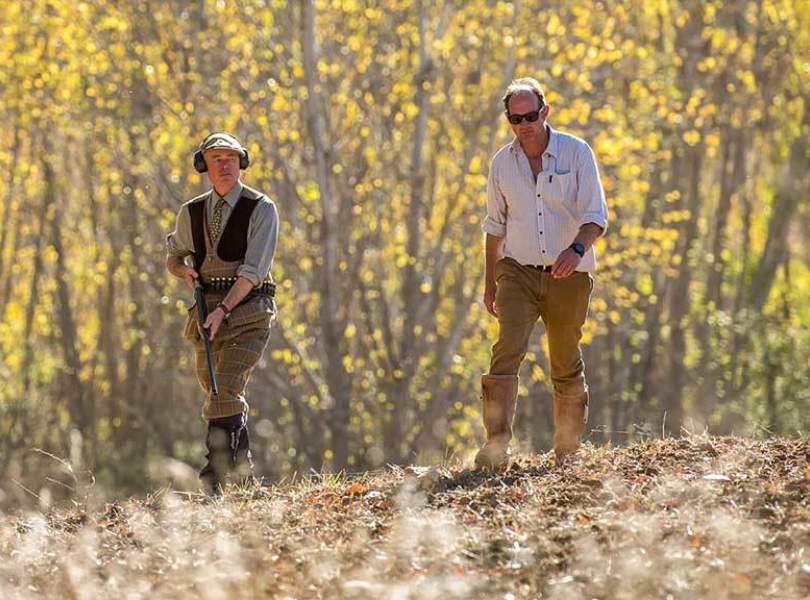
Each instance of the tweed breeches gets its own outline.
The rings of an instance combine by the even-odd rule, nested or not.
[[[245,395],[245,390],[252,372],[258,363],[269,340],[271,315],[266,312],[255,317],[258,311],[253,311],[249,319],[240,319],[235,310],[230,321],[222,325],[211,343],[211,347],[219,391],[218,395],[213,394],[211,389],[204,343],[200,335],[196,319],[190,314],[186,329],[187,337],[194,345],[196,357],[196,374],[200,385],[206,394],[202,415],[207,420],[246,413],[249,407]]]

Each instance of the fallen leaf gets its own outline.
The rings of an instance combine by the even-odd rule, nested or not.
[[[356,495],[365,494],[368,490],[368,486],[365,484],[357,482],[350,485],[347,489],[347,493],[350,495]]]

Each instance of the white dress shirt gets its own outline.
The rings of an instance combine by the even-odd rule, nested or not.
[[[487,215],[482,229],[491,235],[504,238],[504,254],[525,265],[553,265],[559,254],[571,245],[583,224],[594,223],[607,229],[608,214],[606,201],[593,151],[585,141],[572,135],[556,131],[547,125],[550,140],[542,157],[542,170],[535,181],[529,162],[517,138],[496,152],[490,166],[487,189]],[[588,248],[576,271],[595,272],[596,262],[593,248]]]

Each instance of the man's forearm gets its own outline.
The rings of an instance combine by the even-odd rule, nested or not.
[[[485,275],[487,284],[494,283],[495,277],[495,264],[503,255],[502,251],[504,238],[495,236],[487,233],[485,245]]]
[[[590,248],[597,239],[602,235],[603,231],[602,227],[594,223],[587,223],[582,225],[576,237],[571,243],[582,243],[585,247],[586,251]]]
[[[231,311],[234,308],[250,293],[254,286],[250,280],[244,277],[239,277],[230,289],[223,302]]]

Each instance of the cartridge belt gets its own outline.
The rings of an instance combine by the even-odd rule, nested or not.
[[[212,277],[203,279],[203,288],[205,292],[223,292],[227,293],[239,277]],[[276,284],[270,280],[266,280],[250,291],[251,295],[259,294],[271,297],[275,297]]]

